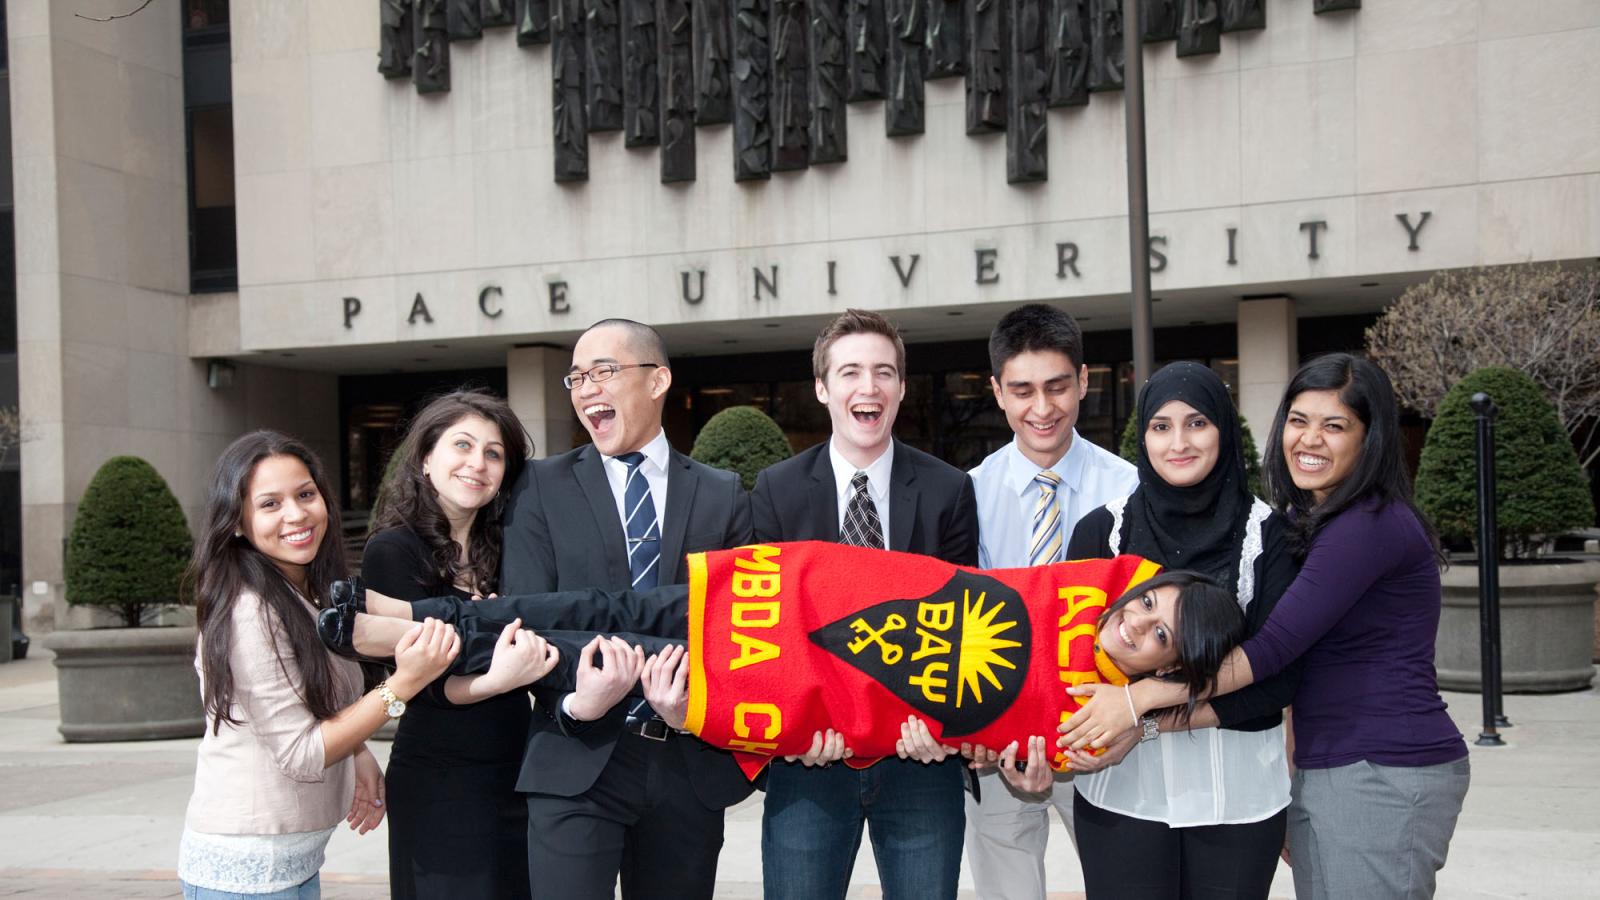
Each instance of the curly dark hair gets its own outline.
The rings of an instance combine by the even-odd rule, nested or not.
[[[521,473],[533,447],[519,419],[503,399],[482,390],[456,390],[433,399],[414,417],[395,453],[400,456],[379,492],[378,511],[371,526],[372,533],[394,527],[409,527],[430,549],[436,574],[443,585],[470,584],[475,592],[484,595],[497,590],[502,547],[502,524],[511,486]],[[505,450],[505,471],[500,490],[486,507],[480,510],[470,529],[464,564],[457,547],[451,539],[449,522],[437,502],[437,492],[423,472],[423,462],[449,427],[469,416],[479,416],[498,427]]]

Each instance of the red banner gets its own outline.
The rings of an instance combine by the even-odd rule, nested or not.
[[[815,732],[831,727],[842,733],[858,767],[894,754],[900,726],[912,712],[926,720],[934,737],[950,745],[968,742],[998,749],[1036,734],[1049,736],[1080,704],[1063,689],[1086,682],[1126,683],[1126,679],[1097,648],[1095,622],[1109,601],[1159,571],[1158,565],[1133,555],[1020,569],[985,570],[956,566],[923,556],[816,542],[759,545],[690,556],[690,694],[687,727],[709,743],[736,751],[752,777],[772,757],[805,753]],[[1053,767],[1065,769],[1065,757],[1056,752]]]

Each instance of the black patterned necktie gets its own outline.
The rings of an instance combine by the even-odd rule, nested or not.
[[[636,590],[645,590],[657,587],[659,580],[660,534],[657,517],[648,481],[640,469],[645,455],[636,451],[619,455],[615,458],[628,467],[624,492],[624,520],[632,588]]]
[[[869,477],[862,471],[857,471],[851,479],[852,494],[847,506],[841,530],[840,544],[884,549],[885,545],[881,523],[874,503],[868,492]]]
[[[632,588],[639,591],[655,588],[659,582],[660,530],[654,504],[647,479],[640,468],[645,456],[640,451],[617,455],[616,459],[628,466],[624,492],[624,522]],[[642,699],[634,702],[626,716],[630,730],[637,731],[640,723],[655,718],[655,711]]]

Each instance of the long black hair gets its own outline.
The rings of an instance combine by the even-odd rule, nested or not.
[[[305,609],[307,601],[319,609],[325,605],[325,592],[332,582],[346,577],[338,507],[317,456],[298,440],[274,431],[262,430],[239,437],[221,454],[208,485],[204,520],[185,579],[193,586],[200,637],[205,710],[216,734],[224,722],[236,727],[242,723],[231,714],[235,680],[229,660],[234,640],[233,610],[243,593],[258,595],[267,612],[264,621],[279,664],[287,677],[287,661],[292,658],[301,676],[295,687],[316,720],[328,719],[338,711],[330,660]],[[240,532],[247,529],[247,492],[258,463],[273,456],[292,456],[304,464],[327,509],[327,527],[312,561],[307,567],[304,599],[272,559],[261,553]]]
[[[1289,545],[1293,556],[1303,561],[1318,532],[1334,516],[1371,496],[1383,503],[1401,503],[1413,513],[1437,551],[1438,541],[1430,522],[1413,503],[1413,491],[1400,431],[1398,405],[1392,383],[1383,368],[1363,357],[1341,352],[1319,356],[1303,364],[1291,379],[1272,423],[1263,472],[1264,488],[1275,508],[1290,520]],[[1335,486],[1323,502],[1317,503],[1312,493],[1295,486],[1282,444],[1285,424],[1295,398],[1307,391],[1336,391],[1341,402],[1355,413],[1365,427],[1360,456],[1349,476]]]
[[[1169,674],[1139,673],[1183,684],[1188,692],[1188,704],[1178,709],[1179,721],[1187,723],[1195,708],[1214,686],[1221,666],[1228,654],[1244,637],[1245,619],[1236,597],[1207,575],[1191,570],[1168,570],[1135,585],[1107,607],[1096,622],[1096,634],[1111,615],[1134,600],[1160,587],[1171,586],[1178,588],[1178,604],[1175,611],[1173,645],[1178,655],[1177,669]]]
[[[523,470],[532,446],[519,419],[505,401],[484,390],[456,390],[433,399],[413,418],[396,452],[402,455],[391,468],[389,479],[381,488],[381,509],[371,525],[371,532],[407,525],[429,548],[435,575],[443,588],[467,581],[475,593],[486,596],[497,589],[502,550],[503,516],[513,484]],[[431,453],[441,436],[452,426],[469,416],[481,417],[498,427],[504,449],[505,470],[499,491],[485,507],[479,510],[469,531],[464,564],[459,549],[451,539],[450,524],[437,502],[437,491],[423,471],[423,460]]]

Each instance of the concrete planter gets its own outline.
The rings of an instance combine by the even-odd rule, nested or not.
[[[151,740],[201,736],[205,726],[194,659],[197,631],[192,627],[148,627],[55,631],[42,639],[56,655],[61,723],[58,729],[66,742],[89,742]]]
[[[1600,562],[1562,560],[1536,563],[1500,564],[1502,674],[1504,690],[1509,693],[1534,693],[1588,689],[1593,678],[1592,649],[1596,583],[1600,581]],[[1442,574],[1443,607],[1436,647],[1436,666],[1441,689],[1477,692],[1481,687],[1477,565],[1456,562]]]

